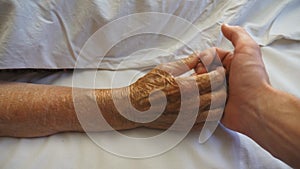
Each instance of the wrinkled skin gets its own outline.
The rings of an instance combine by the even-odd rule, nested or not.
[[[131,85],[129,86],[131,102],[136,109],[142,112],[153,108],[151,113],[157,114],[158,118],[152,122],[141,124],[144,127],[166,129],[172,125],[176,119],[178,114],[180,111],[181,104],[189,104],[189,109],[184,111],[184,113],[189,113],[190,111],[197,110],[198,114],[194,128],[199,128],[203,125],[209,113],[216,114],[211,117],[219,117],[220,113],[222,113],[226,98],[226,91],[224,87],[224,69],[221,67],[214,66],[215,53],[215,49],[211,48],[201,53],[195,53],[185,59],[174,62],[159,65],[144,76]],[[165,97],[167,101],[167,104],[163,112],[155,112],[157,107],[161,104],[161,97]],[[179,87],[180,85],[186,87],[185,91],[190,97],[185,100],[181,100],[181,91]],[[178,76],[192,69],[195,69],[200,70],[188,77]],[[203,63],[204,61],[206,66],[213,67],[213,70],[208,73],[206,73]],[[200,103],[196,104],[190,104],[196,99],[200,99]],[[195,84],[198,89],[196,92],[190,86]],[[152,105],[150,103],[149,98],[153,100]],[[162,91],[164,95],[157,92],[158,91]],[[220,119],[207,119],[212,121]],[[205,59],[201,58],[205,54]],[[210,108],[212,102],[214,106]],[[198,62],[200,58],[202,62]],[[210,83],[214,83],[213,87]]]
[[[130,129],[143,126],[151,128],[162,129],[167,129],[171,126],[179,113],[187,116],[178,126],[179,130],[187,124],[193,125],[196,120],[195,126],[201,128],[204,120],[219,120],[217,115],[223,112],[222,107],[226,97],[226,93],[222,85],[224,80],[223,69],[217,69],[217,71],[213,71],[216,66],[214,62],[216,55],[215,49],[210,49],[199,54],[197,53],[185,59],[170,63],[162,64],[158,66],[130,86],[122,88],[106,89],[88,89],[26,83],[4,82],[0,83],[0,136],[21,137],[36,137],[45,136],[61,132],[67,132],[71,131],[82,132],[109,131],[112,127],[117,130],[121,130]],[[130,106],[141,111],[142,118],[153,115],[159,115],[159,118],[143,123],[137,123],[133,120],[129,120],[125,118],[119,108],[125,108],[125,112],[131,112]],[[200,69],[191,76],[179,76],[190,70],[196,68]],[[106,121],[105,123],[99,119],[99,110],[94,106],[94,99],[96,99],[97,105]],[[188,107],[184,112],[179,112],[181,102],[188,103]],[[84,121],[87,125],[85,131],[78,119],[78,115],[82,115]],[[166,106],[160,111],[156,108],[164,106],[161,101],[161,98],[166,98]],[[212,107],[213,111],[207,111],[211,103],[215,103]],[[209,73],[202,67],[205,65],[209,66]],[[194,101],[198,102],[200,93],[200,104],[190,104]],[[192,81],[196,83],[195,87],[197,92],[192,88]],[[119,100],[120,106],[114,106],[116,100]],[[193,110],[197,110],[195,116],[190,116]],[[217,85],[211,87],[210,80]],[[186,99],[181,99],[181,95],[187,95]],[[180,85],[185,87],[183,92],[179,87]],[[208,113],[212,116],[208,119],[206,119]],[[106,123],[110,123],[111,127],[107,127]],[[129,103],[123,103],[128,99]],[[152,103],[150,108],[149,100]],[[74,107],[76,102],[77,108]],[[202,62],[198,62],[200,58]]]

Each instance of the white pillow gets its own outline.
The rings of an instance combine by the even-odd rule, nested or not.
[[[191,32],[192,26],[185,30],[179,25],[163,18],[158,18],[161,22],[155,26],[150,20],[135,22],[128,21],[125,25],[134,31],[144,29],[147,25],[174,33],[181,39],[185,39],[187,43],[185,47],[180,41],[162,35],[144,34],[133,36],[113,45],[115,45],[106,55],[99,66],[99,61],[103,56],[84,55],[80,63],[77,67],[86,68],[116,69],[123,61],[122,68],[131,68],[152,66],[184,56],[191,53],[194,49],[202,50],[205,48],[216,45],[220,36],[220,26],[219,22],[230,22],[235,18],[247,3],[247,0],[237,1],[209,1],[205,0],[199,1],[171,1],[167,0],[159,1],[148,0],[136,1],[119,1],[103,0],[83,1],[79,0],[73,1],[18,1],[0,2],[0,69],[15,68],[46,68],[50,69],[63,68],[74,68],[82,48],[85,43],[96,31],[112,21],[118,22],[117,19],[132,14],[146,12],[155,12],[164,13],[177,16],[191,23],[199,29],[199,33]],[[118,24],[114,28],[105,33],[105,37],[93,44],[96,52],[98,48],[106,48],[110,39],[122,39],[122,35],[117,35],[124,25]],[[135,57],[125,59],[126,63],[121,59],[130,55]],[[149,48],[160,48],[157,50],[149,50]],[[160,54],[159,49],[166,51]],[[88,47],[90,51],[92,47]]]

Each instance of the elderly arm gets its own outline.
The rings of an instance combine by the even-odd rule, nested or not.
[[[101,131],[112,130],[106,125],[95,120],[99,112],[90,106],[93,102],[93,97],[102,114],[102,115],[111,127],[118,130],[130,129],[143,126],[151,128],[166,129],[175,121],[180,107],[180,90],[177,85],[176,80],[180,82],[188,84],[191,79],[195,80],[199,89],[199,95],[191,95],[191,100],[195,99],[200,96],[201,104],[191,105],[191,107],[198,106],[199,110],[198,116],[196,120],[196,124],[202,123],[206,120],[212,95],[219,98],[225,98],[219,96],[226,96],[225,90],[216,90],[211,96],[211,90],[210,79],[214,80],[220,87],[223,83],[224,77],[222,74],[223,70],[219,69],[208,73],[201,74],[197,74],[187,77],[176,77],[181,74],[200,65],[199,64],[200,55],[195,54],[185,59],[170,63],[160,65],[141,78],[136,82],[127,87],[115,89],[85,89],[57,86],[24,83],[0,82],[0,136],[25,137],[34,137],[45,136],[61,132],[67,132],[72,131],[77,132],[92,131]],[[118,100],[126,99],[128,95],[132,104],[137,110],[144,111],[148,110],[150,106],[149,97],[152,92],[159,90],[164,92],[168,100],[167,105],[161,116],[153,121],[145,123],[136,122],[129,120],[121,115],[118,109],[114,106],[113,94],[116,94]],[[77,117],[79,112],[88,126],[84,130]],[[215,100],[221,106],[224,99]],[[216,113],[221,113],[217,107],[214,107]],[[158,101],[157,105],[150,105],[155,107],[160,104]],[[79,106],[74,107],[74,103]],[[158,112],[149,112],[153,114]],[[73,90],[76,91],[75,96]],[[156,98],[154,96],[154,104]]]

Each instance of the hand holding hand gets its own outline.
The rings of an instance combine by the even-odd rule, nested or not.
[[[258,105],[258,101],[265,93],[270,86],[269,81],[261,55],[260,48],[256,43],[242,27],[234,26],[222,25],[222,31],[225,37],[231,41],[235,48],[234,52],[226,51],[219,49],[217,51],[226,69],[229,76],[229,87],[228,85],[229,90],[227,104],[226,104],[224,117],[221,122],[227,127],[234,130],[244,133],[245,128],[240,125],[249,125],[241,123],[248,120],[242,120],[248,117],[248,113],[252,113],[256,111]]]
[[[129,86],[130,96],[131,102],[136,109],[142,112],[150,110],[148,113],[140,116],[144,118],[146,123],[140,125],[151,128],[168,129],[176,119],[180,110],[182,104],[186,104],[190,107],[184,113],[188,113],[193,110],[198,110],[198,114],[196,118],[196,122],[195,126],[199,125],[202,126],[203,122],[205,122],[212,100],[214,106],[210,112],[211,113],[219,114],[222,113],[222,109],[217,108],[223,106],[226,98],[226,91],[221,87],[224,82],[225,77],[224,74],[224,69],[220,67],[206,74],[203,64],[199,64],[199,60],[205,61],[206,65],[210,65],[214,60],[215,55],[207,53],[206,58],[201,58],[204,54],[195,53],[187,58],[173,62],[159,65],[143,77],[137,80],[136,82]],[[191,76],[185,77],[179,76],[197,66],[199,75],[195,73]],[[161,110],[161,105],[165,97],[166,101],[166,107]],[[146,122],[149,117],[150,120],[152,116],[159,117],[151,122]],[[185,92],[185,95],[189,94],[189,97],[182,100],[182,92]],[[196,82],[197,91],[193,90],[192,86],[196,83],[192,82]],[[194,104],[197,99],[201,102],[200,103]],[[184,91],[179,87],[184,86]],[[211,83],[215,83],[212,87]]]

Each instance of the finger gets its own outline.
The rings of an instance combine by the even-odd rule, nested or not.
[[[243,28],[238,26],[230,26],[226,24],[223,24],[221,28],[224,35],[227,39],[231,41],[235,48],[235,52],[241,52],[249,54],[252,54],[253,50],[255,51],[259,48],[257,44]]]
[[[216,51],[215,48],[209,48],[205,50],[200,53],[200,59],[204,66],[209,66],[213,61],[216,55]]]
[[[226,88],[225,87],[221,87],[220,89],[200,96],[200,108],[198,109],[202,110],[213,109],[223,107],[225,106],[225,104],[227,96]]]
[[[199,131],[203,128],[205,123],[203,122],[199,122],[201,123],[195,123],[191,131]]]
[[[200,54],[199,52],[195,52],[186,58],[178,60],[173,62],[161,64],[162,65],[157,66],[158,69],[163,69],[161,70],[165,71],[174,76],[178,76],[185,73],[190,70],[195,68],[199,62],[200,58]]]
[[[196,123],[204,123],[206,121],[217,121],[221,119],[223,112],[224,109],[222,108],[215,108],[217,109],[212,109],[202,112],[199,113],[196,120]]]
[[[172,111],[176,111],[180,108],[181,102],[186,103],[190,103],[190,104],[195,102],[196,97],[199,97],[199,93],[200,94],[200,98],[201,100],[201,93],[202,94],[209,94],[206,96],[202,96],[203,97],[211,99],[211,93],[208,92],[213,91],[214,91],[224,84],[225,78],[224,68],[219,66],[216,70],[209,73],[193,76],[195,77],[180,77],[176,78],[176,81],[179,86],[183,86],[185,88],[181,88],[185,91],[179,91],[181,90],[177,88],[176,87],[174,91],[171,87],[168,91],[166,91],[168,103],[166,107],[166,110],[172,112]],[[181,92],[185,92],[185,95],[188,95],[189,97],[185,99],[181,100]],[[195,91],[192,86],[195,85],[195,81],[198,88],[198,92],[195,93]],[[209,106],[210,100],[206,99],[205,98],[204,103],[207,103],[206,106]],[[189,106],[194,108],[197,107],[198,109],[198,105]],[[153,98],[157,95],[153,94]],[[152,105],[150,106],[154,106],[156,105]]]
[[[216,53],[217,51],[218,56],[226,70],[226,72],[229,72],[230,70],[231,62],[233,58],[233,53],[231,51],[227,51],[219,48],[216,48]],[[217,62],[219,62],[218,60]]]
[[[217,55],[222,62],[224,62],[222,61],[228,57],[233,57],[230,55],[234,54],[230,51],[224,50],[220,48],[215,48],[216,50]]]
[[[188,98],[182,100],[179,98],[168,103],[166,107],[164,115],[165,114],[177,114],[181,111],[191,115],[196,111],[202,111],[212,109],[221,108],[225,106],[225,104],[227,96],[226,88],[223,86],[218,89],[218,90],[198,96],[192,96]],[[201,100],[195,102],[196,97],[197,97]]]
[[[147,127],[151,126],[151,128],[162,129],[167,129],[172,126],[172,129],[178,131],[182,131],[185,129],[187,129],[193,122],[193,126],[192,129],[201,129],[206,121],[211,122],[215,122],[220,120],[222,116],[223,112],[223,109],[221,108],[216,108],[218,109],[213,109],[198,113],[199,114],[195,117],[192,117],[188,119],[176,122],[176,125],[174,125],[175,120],[179,117],[178,116],[177,114],[171,114],[165,115],[158,119],[152,122],[145,125]]]
[[[168,129],[171,125],[170,123],[166,123],[161,121],[156,121],[152,122],[143,124],[141,124],[141,126],[152,129],[157,129],[164,130]]]
[[[212,65],[211,68],[211,70],[215,70],[220,66],[216,65]]]
[[[198,74],[203,74],[208,72],[206,67],[205,67],[203,63],[199,63],[196,67],[195,69],[195,73]]]
[[[205,93],[215,89],[224,83],[225,77],[225,71],[223,67],[218,67],[217,69],[211,72],[204,74],[199,74],[201,75],[194,76],[198,85],[199,91],[201,93]]]
[[[195,71],[196,73],[200,74],[208,72],[209,69],[210,71],[210,66],[213,62],[215,59],[217,55],[216,50],[215,48],[210,48],[205,50],[200,53],[200,60],[201,62],[196,66]]]
[[[155,126],[155,128],[166,129],[168,129],[174,131],[184,131],[189,130],[193,127],[192,125],[196,122],[197,118],[196,116],[192,117],[180,117],[183,119],[178,119],[178,114],[168,114],[161,117],[161,118],[156,120],[156,121],[150,123],[150,125],[151,126]],[[148,126],[149,126],[149,125],[145,124]],[[172,127],[172,128],[169,127],[173,126]],[[184,111],[183,113],[185,113]]]
[[[178,116],[178,112],[177,114],[163,114],[157,119],[153,121],[148,123],[142,124],[143,126],[148,128],[163,129],[167,129],[174,124],[174,123]],[[178,126],[182,126],[182,124],[175,125],[179,128],[181,128]]]

